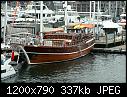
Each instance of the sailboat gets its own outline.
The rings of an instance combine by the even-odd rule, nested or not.
[[[26,57],[28,60],[28,64],[39,64],[46,63],[59,62],[71,60],[84,56],[90,53],[93,48],[95,43],[95,39],[91,33],[87,31],[95,26],[91,25],[83,24],[74,25],[67,28],[66,13],[65,14],[65,29],[59,28],[52,29],[52,30],[47,32],[42,31],[43,22],[41,19],[41,27],[40,32],[41,30],[39,37],[34,40],[35,41],[31,43],[33,44],[23,46]],[[41,1],[41,6],[43,2],[44,1]],[[65,10],[67,10],[66,8],[65,6]],[[42,13],[41,12],[41,17],[42,15]],[[67,2],[66,0],[65,2]],[[42,9],[42,7],[40,8]],[[41,33],[43,32],[43,34]],[[67,3],[66,4],[67,6]]]

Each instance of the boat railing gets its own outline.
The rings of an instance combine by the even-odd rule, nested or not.
[[[75,41],[70,39],[44,39],[43,42],[44,47],[45,46],[58,47],[68,47],[75,46],[79,43]]]

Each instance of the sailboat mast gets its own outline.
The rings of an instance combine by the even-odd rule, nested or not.
[[[109,16],[111,14],[110,9],[111,11],[111,1],[109,1]]]
[[[67,1],[65,1],[64,10],[65,8],[65,31],[63,32],[67,33],[67,20],[68,22],[67,17]]]
[[[40,10],[41,8],[40,12],[41,10],[40,15],[40,31],[41,43],[43,42],[43,27],[44,29],[43,24],[43,1],[39,1],[41,2]]]
[[[115,17],[117,17],[117,0],[116,2],[116,6]]]
[[[99,0],[98,2],[98,6],[97,11],[98,9],[97,16],[97,30],[96,35],[96,39],[99,40],[99,22],[98,24],[99,18],[99,14],[100,16],[99,11]]]
[[[90,20],[91,18],[91,0],[90,2]]]
[[[3,36],[4,34],[3,39],[4,44],[5,42],[5,37],[6,33],[5,35],[6,31],[7,21],[7,2],[6,0],[5,7],[5,16],[4,21],[5,19],[4,24],[4,32]]]
[[[34,36],[36,32],[36,3],[34,1],[35,11],[35,31]]]

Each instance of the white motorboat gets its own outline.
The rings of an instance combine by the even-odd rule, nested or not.
[[[38,1],[39,2],[34,3],[36,2],[32,2],[28,5],[27,6],[27,11],[26,9],[24,15],[20,18],[16,19],[15,22],[23,22],[28,21],[26,22],[31,22],[35,21],[35,17],[36,19],[36,21],[39,25],[40,23],[40,12],[41,14],[40,7],[40,2]],[[54,11],[49,9],[46,5],[43,4],[43,22],[45,22],[45,23],[54,18],[55,14],[55,12]]]
[[[4,50],[11,50],[11,46],[8,44],[5,45],[5,43],[1,43],[1,49]]]
[[[16,72],[13,66],[9,64],[11,62],[11,58],[8,59],[3,62],[2,61],[5,60],[1,58],[1,81],[2,80],[12,76],[16,74]]]
[[[68,23],[72,23],[79,22],[78,17],[80,17],[78,13],[75,9],[68,9],[67,12],[67,21]],[[64,9],[58,9],[58,11],[55,16],[55,19],[59,20],[63,19],[64,21],[64,13],[65,15]]]
[[[119,19],[118,23],[120,26],[125,26],[126,24],[126,13],[122,13],[120,16],[120,21]]]
[[[1,15],[4,19],[5,17],[6,14],[7,16],[6,15],[7,23],[14,23],[16,19],[20,18],[22,15],[23,14],[26,12],[23,10],[21,10],[20,6],[15,5],[17,6],[14,8],[7,6],[7,11],[5,12],[6,7],[5,9],[6,6],[2,8],[1,13]],[[3,21],[3,20],[2,19],[2,21]]]

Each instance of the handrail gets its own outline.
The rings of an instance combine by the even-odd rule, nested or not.
[[[26,52],[22,46],[20,45],[19,44],[19,48],[21,48],[21,49],[24,53],[26,57],[28,65],[29,64],[31,64],[30,60]]]

